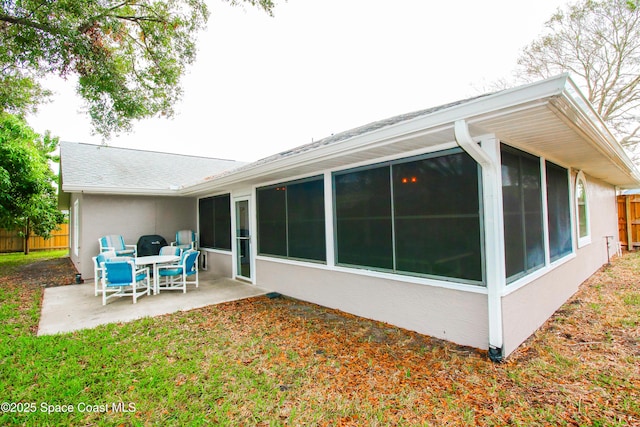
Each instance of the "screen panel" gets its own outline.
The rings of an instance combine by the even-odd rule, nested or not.
[[[390,181],[390,166],[383,166],[334,175],[336,224],[337,260],[338,264],[345,264],[387,269],[393,269],[392,225],[391,212]]]
[[[478,281],[482,281],[482,261],[480,229],[478,166],[466,153],[457,153],[393,165],[393,190],[396,260],[396,270]]]

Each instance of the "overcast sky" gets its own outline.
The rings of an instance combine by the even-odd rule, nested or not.
[[[173,119],[154,118],[136,123],[134,132],[110,139],[107,143],[114,146],[251,161],[373,121],[477,95],[494,80],[509,75],[521,50],[542,33],[544,24],[566,0],[515,1],[511,0],[457,1],[393,0],[300,0],[278,1],[274,18],[251,8],[232,7],[218,0],[210,0],[211,17],[206,32],[200,34],[198,59],[183,80],[184,96]],[[74,82],[51,79],[49,85],[56,93],[53,102],[41,107],[38,114],[29,118],[30,125],[40,133],[49,130],[63,141],[102,143],[101,137],[92,136],[88,118],[81,113],[82,102],[75,94]]]

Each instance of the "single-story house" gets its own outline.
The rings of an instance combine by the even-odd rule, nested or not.
[[[248,164],[70,143],[61,143],[61,188],[71,215],[71,258],[85,278],[92,275],[91,257],[98,252],[97,238],[105,234],[122,234],[129,243],[146,234],[173,235],[178,228],[196,229],[207,268],[283,294],[461,344],[489,350],[491,359],[500,360],[514,351],[577,290],[581,283],[607,262],[607,238],[617,235],[616,190],[640,185],[640,173],[567,74],[543,81],[375,122]]]

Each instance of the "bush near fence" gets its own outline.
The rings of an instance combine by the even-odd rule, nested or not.
[[[50,239],[45,239],[39,236],[31,236],[29,239],[29,250],[33,251],[48,250],[65,249],[69,248],[69,224],[65,223],[59,225],[57,230],[52,231]],[[0,229],[0,252],[20,252],[24,251],[24,237],[19,236],[19,231]]]

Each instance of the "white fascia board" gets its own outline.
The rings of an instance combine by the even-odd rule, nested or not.
[[[573,81],[569,79],[567,87],[562,97],[555,106],[572,124],[575,130],[588,136],[587,140],[594,142],[593,146],[613,164],[617,166],[621,171],[635,181],[640,186],[640,172],[598,114],[580,91]],[[570,112],[574,113],[576,117],[571,117]]]
[[[89,186],[67,185],[63,185],[62,190],[67,193],[101,194],[118,195],[154,196],[181,196],[179,190],[163,189],[132,188],[118,187],[119,188],[109,187]]]

